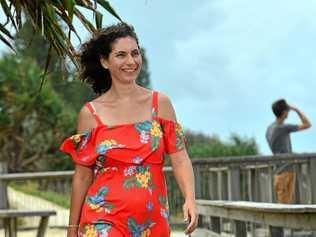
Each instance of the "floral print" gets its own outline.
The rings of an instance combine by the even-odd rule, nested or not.
[[[133,163],[136,164],[141,164],[143,160],[140,156],[137,156],[133,158]]]
[[[160,124],[156,121],[154,120],[152,123],[152,127],[150,132],[151,134],[151,146],[152,150],[158,149],[156,148],[159,146],[159,142],[162,137],[162,132]]]
[[[161,206],[160,212],[161,216],[165,218],[167,220],[168,220],[170,215],[169,212],[169,208],[168,201],[167,197],[160,195],[159,196],[159,202]]]
[[[149,132],[152,126],[151,121],[149,120],[145,120],[147,121],[136,123],[134,126],[135,128],[139,133],[140,138],[140,142],[143,144],[147,144],[149,142],[150,138],[150,134]]]
[[[98,156],[95,163],[96,173],[104,173],[105,169],[104,168],[105,157],[102,155],[100,156]]]
[[[150,171],[149,170],[149,166],[128,166],[124,171],[124,175],[127,176],[131,176],[125,180],[123,184],[123,187],[127,188],[127,189],[135,187],[149,189],[151,190],[154,186],[152,182],[152,175]]]
[[[154,206],[153,207],[153,203],[150,201],[148,201],[146,205],[146,207],[148,211],[152,211]]]
[[[131,217],[129,218],[128,219],[128,228],[131,235],[131,237],[149,237],[151,233],[151,232],[150,228],[155,224],[153,221],[149,220],[142,224],[137,224],[135,220]]]
[[[160,124],[155,120],[149,121],[148,119],[147,121],[135,124],[135,129],[139,132],[140,136],[140,142],[143,143],[148,143],[148,142],[150,138],[151,144],[151,146],[152,150],[156,150],[158,148],[160,139],[161,139],[163,134],[162,131]]]
[[[93,168],[95,172],[93,182],[89,188],[81,211],[79,237],[111,237],[118,232],[127,237],[166,237],[171,235],[168,223],[169,213],[167,198],[167,190],[162,169],[164,153],[170,154],[184,147],[184,135],[180,125],[173,121],[157,117],[157,93],[153,93],[153,118],[143,122],[118,126],[98,126],[90,132],[83,132],[70,137],[61,145],[61,150],[70,154],[76,163]]]
[[[86,202],[91,209],[96,211],[97,212],[101,212],[110,213],[113,207],[113,204],[109,203],[106,200],[105,202],[105,197],[108,192],[108,188],[104,186],[103,188],[102,186],[94,196],[87,196],[86,198]]]
[[[86,145],[90,136],[90,132],[81,132],[83,133],[79,133],[72,136],[70,138],[73,143],[73,146],[74,144],[76,150],[78,151],[79,149],[83,149]]]
[[[106,140],[102,141],[98,146],[97,144],[97,153],[103,155],[105,155],[108,150],[111,149],[116,148],[120,148],[125,147],[124,145],[120,144],[118,144],[116,140],[112,139],[108,139],[110,140]]]
[[[184,133],[180,124],[178,123],[175,124],[176,141],[176,148],[179,150],[183,148],[184,144]]]
[[[80,235],[78,236],[83,237],[108,237],[109,230],[111,229],[111,225],[106,223],[96,223],[98,224],[84,225],[84,226],[81,231]]]

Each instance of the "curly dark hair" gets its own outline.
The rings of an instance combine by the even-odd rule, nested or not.
[[[105,92],[110,89],[112,82],[111,76],[109,70],[103,68],[100,62],[100,56],[105,57],[103,58],[108,59],[110,52],[111,54],[113,44],[117,39],[127,37],[132,37],[137,43],[139,45],[138,39],[133,26],[129,25],[126,23],[116,23],[118,24],[111,25],[98,31],[98,32],[94,34],[90,40],[82,44],[80,50],[79,55],[80,67],[79,76],[79,80],[90,84],[93,90],[97,94],[101,94]]]
[[[272,104],[272,110],[276,117],[279,118],[284,112],[289,111],[289,107],[285,99],[281,99],[276,101]]]

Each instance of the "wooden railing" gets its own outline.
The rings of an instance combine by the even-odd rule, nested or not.
[[[273,179],[276,165],[285,164],[292,164],[297,177],[296,188],[295,203],[300,204],[316,204],[316,153],[310,154],[291,154],[271,156],[259,156],[233,157],[202,159],[193,159],[193,166],[195,171],[196,195],[198,199],[211,200],[249,201],[254,202],[262,202],[271,203],[276,202],[274,191]],[[244,232],[246,227],[245,223],[240,223],[234,227],[227,225],[221,225],[221,231],[233,232],[232,229],[237,231]],[[227,221],[216,217],[211,217],[211,221],[210,226],[216,227],[219,221]],[[223,230],[224,226],[230,226],[227,230]]]
[[[316,204],[316,153],[310,154],[298,154],[271,156],[254,156],[232,157],[216,158],[192,159],[193,166],[195,174],[196,192],[197,199],[214,200],[226,200],[264,202],[275,202],[275,198],[273,190],[273,181],[274,169],[277,164],[288,163],[293,164],[297,176],[296,203],[307,204]],[[73,171],[61,171],[59,172],[46,172],[34,173],[12,174],[0,174],[0,189],[11,182],[22,182],[26,180],[33,180],[38,182],[41,190],[54,190],[64,193],[70,193],[70,184]],[[183,199],[173,176],[170,168],[164,168],[168,186],[169,198],[169,204],[171,211],[171,219],[182,218],[182,209]],[[4,208],[6,203],[4,192],[0,191],[0,208]]]
[[[258,156],[236,157],[197,159],[192,160],[195,173],[196,189],[196,194],[197,198],[213,200],[240,200],[270,202],[274,202],[275,200],[273,189],[273,178],[275,166],[281,164],[293,164],[298,180],[297,184],[296,203],[309,204],[316,203],[316,153],[309,154],[291,154],[271,156]]]
[[[40,191],[53,191],[67,195],[68,195],[70,199],[71,186],[71,182],[74,171],[50,171],[46,172],[41,172],[19,173],[4,173],[0,174],[0,209],[9,208],[8,201],[7,187],[11,184],[24,184],[30,181],[36,183]],[[183,224],[182,221],[181,211],[182,209],[182,201],[183,199],[180,191],[173,176],[171,167],[164,167],[164,170],[167,181],[168,186],[169,202],[170,209],[172,210],[171,223],[174,225],[179,225]],[[62,221],[56,221],[59,223]],[[67,224],[65,221],[65,227]]]

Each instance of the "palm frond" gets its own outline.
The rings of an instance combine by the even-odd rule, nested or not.
[[[26,0],[0,0],[1,7],[7,19],[15,29],[17,31],[21,29],[23,20],[24,19],[23,14],[30,20],[35,31],[40,32],[43,36],[50,44],[53,50],[64,60],[67,55],[77,67],[78,66],[75,49],[70,40],[71,32],[72,32],[81,40],[73,24],[73,19],[75,15],[89,32],[95,32],[102,27],[102,14],[97,10],[98,6],[104,9],[120,21],[122,21],[109,2],[105,0],[45,0],[36,0],[32,1]],[[14,37],[7,27],[8,24],[0,24],[0,40],[12,49],[14,49],[12,43],[10,42]],[[95,25],[87,19],[78,6],[89,10],[94,13]],[[67,35],[63,26],[67,26],[69,31]],[[49,58],[50,53],[48,53]]]

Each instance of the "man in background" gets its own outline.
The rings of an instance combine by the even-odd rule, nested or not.
[[[268,142],[270,148],[273,154],[292,153],[292,149],[290,133],[304,130],[310,128],[311,124],[307,118],[304,113],[295,107],[288,105],[284,99],[280,99],[272,104],[272,110],[275,116],[276,116],[276,120],[267,128],[266,134],[266,138]],[[295,192],[295,181],[296,179],[293,165],[289,164],[283,164],[281,165],[277,165],[275,172],[274,183],[274,187],[276,194],[277,202],[282,203],[289,204],[294,202]],[[291,124],[286,124],[285,121],[287,118],[290,111],[295,111],[301,120],[301,124],[297,125]],[[272,232],[278,231],[273,236],[283,236],[283,230],[279,228],[272,228]]]

